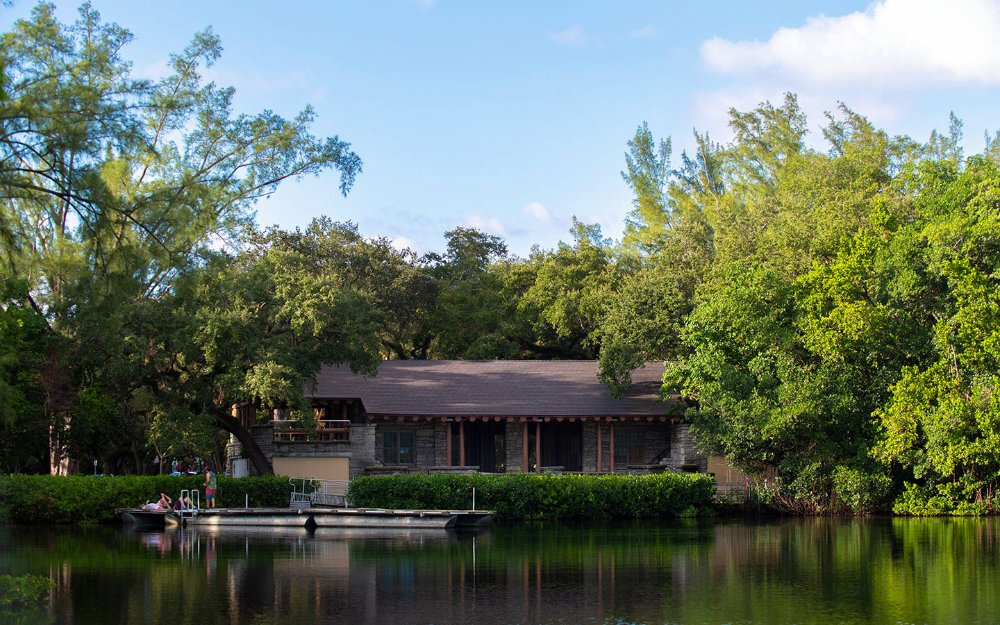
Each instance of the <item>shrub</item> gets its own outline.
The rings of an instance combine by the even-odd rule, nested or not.
[[[204,477],[199,475],[174,477],[166,476],[132,476],[110,477],[27,475],[0,476],[0,521],[21,523],[80,524],[114,521],[116,509],[137,507],[147,501],[156,501],[162,491],[176,498],[182,489],[202,490],[202,505]],[[243,478],[218,478],[218,507],[243,507],[247,497],[252,507],[288,507],[291,488],[287,478],[274,476]]]
[[[506,475],[462,474],[368,476],[352,479],[347,496],[354,506],[407,509],[469,509],[472,504],[472,489],[476,491],[476,508],[493,510],[500,519],[599,519],[690,516],[711,511],[714,483],[706,474],[600,475],[545,475],[517,473]]]
[[[8,575],[0,575],[0,610],[11,610],[29,607],[40,603],[48,596],[52,583],[48,578],[35,575],[14,576]]]

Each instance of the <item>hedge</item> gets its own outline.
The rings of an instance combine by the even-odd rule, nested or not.
[[[114,477],[23,475],[0,476],[0,522],[66,524],[110,522],[114,520],[116,509],[137,507],[147,501],[156,501],[162,491],[175,499],[183,488],[201,490],[201,501],[204,506],[204,477],[200,475],[175,477],[165,476],[130,476]],[[288,507],[291,488],[287,477],[269,476],[264,477],[228,478],[219,476],[218,482],[217,506],[222,507],[243,507],[248,496],[251,507]]]
[[[493,510],[499,519],[517,520],[536,519],[593,519],[650,518],[692,516],[711,513],[715,488],[712,478],[705,474],[597,475],[545,475],[519,473],[505,475],[461,474],[364,476],[351,480],[347,496],[353,506],[398,509],[469,509],[472,505],[472,488],[476,490],[476,508]]]

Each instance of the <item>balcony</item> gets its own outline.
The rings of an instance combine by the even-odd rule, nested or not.
[[[324,419],[316,421],[316,429],[306,428],[299,420],[272,420],[270,423],[272,427],[274,442],[350,442],[350,420],[328,420]]]

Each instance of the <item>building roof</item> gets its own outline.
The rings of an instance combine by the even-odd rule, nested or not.
[[[376,377],[357,376],[346,366],[326,366],[319,372],[313,398],[318,399],[361,399],[370,415],[511,416],[648,416],[679,415],[681,410],[677,402],[660,402],[658,393],[664,370],[663,364],[648,364],[632,373],[633,384],[621,400],[611,398],[605,385],[597,379],[598,363],[594,361],[481,361],[397,360],[382,362]]]

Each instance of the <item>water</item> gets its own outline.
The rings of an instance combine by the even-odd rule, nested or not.
[[[48,603],[34,611],[0,614],[0,623],[280,624],[529,623],[1000,623],[1000,552],[997,519],[797,519],[750,523],[735,521],[589,525],[549,524],[497,526],[472,536],[434,531],[179,530],[143,534],[107,528],[0,528],[0,574],[35,574],[50,578],[55,585]]]

